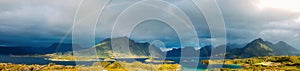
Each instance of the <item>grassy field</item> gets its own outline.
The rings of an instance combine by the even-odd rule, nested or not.
[[[229,68],[215,69],[218,70],[229,71],[233,70],[242,71],[261,71],[287,71],[300,71],[300,56],[268,56],[264,57],[258,57],[242,59],[224,60],[225,61],[219,60],[202,60],[201,63],[206,64],[223,64],[221,63],[228,64],[237,64],[243,67],[242,69],[227,69]]]
[[[0,63],[0,71],[180,71],[182,70],[180,65],[178,64],[144,64],[140,62],[126,63],[128,62],[112,62],[114,63],[108,62],[96,62],[91,66],[70,66],[58,65],[51,63],[47,65],[35,65],[37,64],[31,65],[20,64],[4,63]]]

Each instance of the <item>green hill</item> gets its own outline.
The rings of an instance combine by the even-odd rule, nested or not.
[[[291,46],[285,42],[281,41],[275,44],[272,43],[268,41],[264,41],[263,39],[259,38],[249,43],[244,47],[243,48],[239,48],[233,49],[227,52],[226,57],[231,58],[244,58],[255,57],[266,56],[283,55],[295,55],[299,54],[299,50],[298,50],[295,48]]]
[[[268,46],[266,44],[260,37],[259,39],[257,39],[253,41],[248,44],[243,48],[239,48],[235,49],[232,50],[227,53],[227,57],[234,58],[244,58],[253,57],[266,56],[270,56],[274,55],[273,49],[272,49]]]
[[[103,57],[110,57],[118,55],[116,56],[120,57],[127,57],[140,56],[144,56],[142,57],[148,56],[150,55],[149,50],[149,43],[139,43],[132,40],[127,37],[119,37],[115,38],[108,38],[102,41],[98,44],[93,47],[94,48],[96,48],[97,54]],[[111,42],[113,39],[113,43]],[[127,51],[128,50],[130,51]],[[113,54],[114,53],[116,54]]]

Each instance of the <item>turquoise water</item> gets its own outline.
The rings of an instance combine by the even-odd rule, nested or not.
[[[204,71],[205,69],[192,68],[189,68],[183,67],[183,71],[196,71],[194,70],[199,71]]]
[[[234,64],[226,64],[222,65],[218,64],[211,65],[212,67],[213,68],[229,68],[236,69],[243,68],[241,66]],[[194,70],[199,71],[207,70],[206,67],[207,69],[207,65],[199,65],[198,67],[194,68],[189,67],[185,66],[183,66],[183,70],[186,71],[196,71]]]

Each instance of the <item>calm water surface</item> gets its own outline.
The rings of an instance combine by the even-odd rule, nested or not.
[[[41,57],[13,57],[9,55],[0,55],[0,62],[5,63],[23,64],[36,64],[45,65],[51,63],[53,63],[61,65],[76,65],[76,64],[76,62],[72,61],[51,61]],[[206,65],[199,63],[197,67],[193,66],[191,66],[188,64],[197,63],[201,60],[208,59],[210,58],[183,58],[175,57],[172,57],[168,58],[164,58],[167,60],[171,60],[175,62],[173,63],[178,63],[179,65],[180,61],[184,62],[180,65],[182,65],[184,70],[186,71],[195,70],[200,71],[206,69],[207,65]],[[146,58],[125,58],[121,59],[118,59],[118,61],[123,61],[130,62],[139,61],[145,63]],[[77,64],[83,64],[88,66],[93,64],[96,61],[79,61]],[[222,65],[223,68],[241,68],[240,66],[236,65]],[[158,60],[163,60],[163,58],[154,58]],[[217,66],[221,66],[219,65],[214,65]]]

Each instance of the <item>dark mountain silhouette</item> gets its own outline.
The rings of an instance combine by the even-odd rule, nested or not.
[[[19,47],[6,47],[2,46],[1,48],[0,46],[0,54],[11,54],[18,55],[33,54],[44,54],[43,49],[36,47],[23,47],[25,46]]]
[[[211,56],[211,52],[213,48],[213,47],[209,45],[210,46],[205,46],[200,49],[200,57],[210,57]]]
[[[74,51],[72,43],[53,43],[53,44],[49,46],[49,47],[45,49],[45,53],[51,53],[55,52],[58,53],[63,52]],[[76,45],[76,49],[78,50],[87,49],[85,48],[84,48],[77,44],[74,44],[75,47]]]
[[[22,46],[14,47],[3,47],[5,46],[0,47],[0,54],[7,54],[20,55],[24,55],[39,54],[48,54],[52,53],[65,52],[72,51],[72,44],[70,43],[54,43],[50,46],[45,48],[46,47],[26,47]],[[77,45],[75,45],[79,47],[81,46]]]
[[[173,49],[167,52],[167,57],[209,57],[211,54],[212,47],[210,46],[206,46],[204,47],[203,47],[198,50],[197,50],[193,47],[176,48]]]
[[[225,54],[229,51],[234,50],[232,49],[242,48],[246,45],[244,44],[235,44],[229,43],[229,44],[217,46],[212,49],[214,52],[210,51],[211,54],[209,55],[213,55],[215,57],[225,56]]]
[[[173,48],[172,50],[168,51],[167,52],[167,57],[180,57],[181,55],[181,49],[183,48]]]
[[[197,50],[193,47],[185,47],[183,48],[176,48],[175,50],[175,48],[167,52],[167,57],[198,57],[199,55],[199,50]]]
[[[214,48],[214,49],[218,50],[224,48],[226,45],[226,51],[229,51],[233,49],[246,47],[244,46],[247,44],[238,44],[228,43],[230,44],[222,45],[218,46]]]

